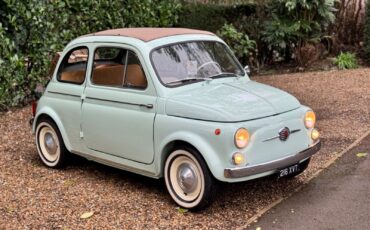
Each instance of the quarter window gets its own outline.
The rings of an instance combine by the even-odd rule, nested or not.
[[[65,56],[59,68],[58,73],[58,80],[64,82],[74,83],[77,84],[81,84],[84,82],[85,78],[88,58],[88,49],[85,47],[80,47],[72,50],[68,53]]]
[[[141,89],[145,89],[147,86],[147,80],[137,55],[133,52],[125,49],[113,47],[100,47],[95,50],[94,56],[94,63],[91,80],[93,84],[106,86],[119,87],[125,87]]]

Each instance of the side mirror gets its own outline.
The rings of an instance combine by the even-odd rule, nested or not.
[[[245,73],[248,75],[250,75],[251,71],[249,65],[246,65],[244,68]]]

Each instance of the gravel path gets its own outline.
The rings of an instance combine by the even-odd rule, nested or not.
[[[166,191],[163,180],[154,180],[94,163],[75,156],[70,164],[65,170],[54,170],[44,167],[38,157],[28,122],[30,115],[31,107],[19,109],[0,115],[0,229],[129,229],[158,228],[189,228],[193,229],[210,228],[233,228],[244,225],[250,217],[280,197],[284,196],[306,181],[308,177],[324,165],[331,158],[370,128],[370,69],[357,69],[359,70],[304,73],[285,75],[256,77],[254,80],[275,86],[294,94],[303,104],[310,105],[318,114],[318,128],[322,131],[323,148],[313,160],[308,170],[301,176],[293,180],[277,180],[273,178],[266,178],[243,183],[223,185],[214,204],[206,210],[198,213],[180,213]],[[79,218],[82,214],[93,210],[94,215],[87,219]]]

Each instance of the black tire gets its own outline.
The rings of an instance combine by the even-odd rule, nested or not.
[[[43,118],[38,121],[36,128],[36,135],[35,135],[37,150],[40,158],[45,165],[51,168],[60,168],[64,167],[66,163],[67,157],[69,153],[65,146],[63,139],[57,126],[53,120],[45,118]]]
[[[299,175],[304,172],[307,168],[310,162],[311,158],[308,158],[308,159],[300,163],[298,167],[299,167],[299,171],[290,175],[287,176],[286,179],[291,179]]]
[[[194,211],[198,211],[203,209],[210,205],[214,199],[214,198],[217,193],[217,188],[216,181],[210,172],[205,162],[199,152],[194,149],[187,146],[182,146],[177,148],[170,154],[166,160],[164,170],[164,177],[167,189],[173,200],[181,207]]]

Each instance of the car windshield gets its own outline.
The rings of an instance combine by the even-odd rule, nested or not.
[[[151,56],[153,64],[158,76],[163,84],[167,86],[177,86],[190,83],[224,77],[235,77],[243,75],[245,73],[236,59],[225,45],[219,42],[203,41],[197,41],[175,44],[159,48],[153,51]]]

